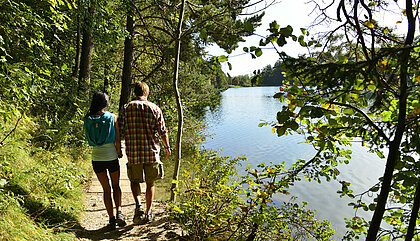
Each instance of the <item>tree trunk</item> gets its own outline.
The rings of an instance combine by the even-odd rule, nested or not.
[[[175,58],[174,70],[173,83],[174,91],[176,99],[178,115],[178,126],[176,144],[176,153],[175,166],[173,176],[173,180],[171,188],[171,201],[175,203],[176,194],[176,190],[178,186],[177,181],[178,181],[180,161],[181,159],[181,144],[182,136],[183,116],[183,112],[180,95],[179,93],[178,86],[179,65],[181,48],[181,41],[182,27],[184,14],[185,0],[182,0],[179,18],[176,43]]]
[[[80,15],[81,7],[80,0],[78,0],[77,3],[77,7],[76,20],[77,24],[76,43],[76,48],[75,63],[72,75],[72,77],[77,77],[78,69],[79,71],[80,61],[80,48],[81,34],[81,30]]]
[[[125,38],[124,47],[124,60],[122,76],[121,93],[120,97],[119,112],[125,104],[128,103],[130,97],[130,93],[131,77],[133,60],[134,42],[134,23],[133,10],[133,6],[131,6],[129,11],[127,15],[126,28],[130,35]]]
[[[413,240],[416,223],[418,216],[419,209],[420,205],[420,179],[419,179],[417,184],[416,189],[413,206],[408,227],[406,236],[405,241],[409,241]]]
[[[108,68],[109,68],[108,64],[105,63],[104,68],[104,80],[103,89],[103,93],[107,93],[108,95],[107,91],[107,88],[109,84]]]
[[[81,52],[80,60],[79,81],[79,92],[81,91],[87,99],[89,95],[90,76],[91,72],[91,67],[93,48],[93,20],[95,12],[95,7],[94,2],[92,2],[88,9],[89,14],[84,20],[83,26],[82,28],[83,32],[83,36]]]
[[[390,144],[386,167],[376,209],[375,209],[367,235],[366,241],[372,241],[376,240],[377,233],[378,233],[385,210],[386,205],[391,186],[394,168],[397,160],[400,154],[399,149],[404,132],[406,123],[407,99],[407,94],[408,64],[410,52],[410,48],[407,47],[413,44],[415,29],[415,24],[411,0],[406,0],[406,10],[407,18],[409,23],[407,36],[405,42],[406,48],[401,52],[400,67],[400,82],[399,105],[398,121],[394,139]]]

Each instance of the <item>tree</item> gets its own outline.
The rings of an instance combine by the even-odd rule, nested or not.
[[[121,92],[120,96],[119,109],[121,111],[123,106],[129,101],[130,93],[130,89],[132,69],[133,60],[134,46],[134,6],[129,3],[127,15],[126,25],[126,29],[128,33],[125,39],[124,46],[124,59],[122,77]]]
[[[60,51],[55,51],[60,45],[57,40],[65,28],[66,24],[66,15],[59,9],[65,9],[64,4],[58,4],[54,1],[40,1],[36,3],[31,2],[13,1],[3,1],[0,8],[0,19],[3,23],[0,28],[0,116],[5,121],[10,120],[12,116],[20,116],[23,112],[27,112],[32,103],[36,102],[38,91],[49,85],[51,75],[57,74],[50,68],[53,65],[62,67],[65,63],[56,63],[64,54]]]
[[[303,47],[323,47],[321,51],[308,56],[291,58],[278,50],[282,63],[281,68],[285,70],[289,78],[275,97],[287,103],[277,115],[277,123],[272,124],[279,136],[294,132],[304,134],[307,141],[318,151],[315,157],[308,161],[298,160],[290,172],[293,174],[291,180],[296,178],[297,173],[303,173],[307,179],[320,181],[321,176],[327,179],[336,178],[339,172],[336,167],[338,162],[351,162],[351,152],[345,148],[354,141],[359,141],[382,158],[386,158],[386,166],[384,174],[379,183],[360,195],[355,195],[349,187],[350,183],[341,180],[342,188],[339,193],[359,200],[351,204],[355,209],[374,210],[373,217],[370,223],[356,216],[347,222],[351,229],[345,238],[352,239],[366,233],[366,240],[376,240],[385,236],[409,239],[416,234],[414,228],[418,211],[418,196],[415,192],[419,178],[418,161],[416,157],[420,152],[419,124],[420,114],[419,96],[420,92],[418,59],[420,50],[418,40],[415,40],[415,21],[418,16],[417,2],[405,0],[405,8],[401,10],[401,16],[406,19],[408,24],[406,33],[400,34],[375,19],[392,7],[393,1],[371,1],[367,3],[362,0],[347,1],[341,0],[336,7],[336,19],[328,18],[328,10],[333,4],[326,6],[316,5],[321,11],[320,18],[339,21],[338,26],[323,36],[319,36],[319,41],[309,38],[309,33],[303,28],[300,36],[293,35],[293,28],[289,26],[282,28],[275,22],[270,24],[271,35],[261,41],[261,45],[273,44],[277,48],[285,45],[288,40],[298,41]],[[363,201],[363,195],[380,191],[378,195],[370,204]],[[389,230],[381,226],[382,219],[387,221],[393,229]],[[405,204],[412,208],[412,212],[406,212],[399,204]],[[257,55],[258,47],[253,47],[250,51]],[[389,200],[398,204],[393,207]],[[389,150],[385,157],[384,149]]]
[[[75,77],[77,77],[79,68],[80,66],[80,51],[81,33],[81,21],[80,17],[81,7],[81,0],[77,0],[77,7],[75,19],[77,25],[76,30],[76,45],[75,62],[74,64],[72,76]]]
[[[84,15],[82,27],[82,43],[80,56],[79,77],[79,88],[87,98],[89,95],[89,90],[91,71],[92,60],[93,48],[93,38],[94,18],[96,10],[96,1],[89,1],[88,3],[87,10]]]
[[[183,123],[184,125],[183,118],[183,112],[180,94],[179,93],[178,83],[179,73],[179,65],[180,61],[181,45],[182,27],[183,25],[186,0],[182,0],[180,8],[179,17],[179,21],[178,25],[176,38],[175,43],[175,56],[173,82],[174,92],[177,105],[178,119],[178,125],[176,143],[176,152],[175,165],[173,177],[173,182],[171,188],[171,201],[174,202],[175,200],[177,184],[179,172],[180,163],[181,159],[181,151],[182,131]]]
[[[123,87],[121,91],[120,108],[128,101],[130,75],[138,78],[142,81],[147,81],[155,87],[154,92],[159,101],[166,103],[168,99],[174,101],[167,96],[169,83],[168,77],[172,75],[175,97],[178,113],[178,129],[176,149],[177,155],[177,163],[174,174],[174,180],[178,175],[178,169],[181,152],[181,141],[183,121],[183,116],[181,100],[183,92],[178,90],[179,67],[181,62],[189,62],[193,59],[200,59],[203,54],[203,45],[210,43],[216,43],[229,51],[235,48],[238,42],[242,40],[242,36],[250,35],[261,19],[262,14],[249,18],[241,19],[237,17],[250,1],[243,1],[233,4],[229,1],[200,1],[188,2],[186,7],[176,2],[161,2],[157,4],[146,1],[131,1],[127,3],[132,7],[137,21],[133,21],[132,13],[127,14],[131,19],[127,23],[127,29],[130,34],[126,39],[125,45],[126,49],[123,73]],[[222,72],[215,75],[215,82],[219,88],[226,84],[226,76]],[[128,62],[128,57],[135,55],[131,58],[132,64]],[[134,73],[127,67],[133,65]],[[185,17],[185,21],[180,21],[181,16]],[[173,186],[172,190],[177,189]]]
[[[284,72],[281,68],[281,61],[277,61],[273,67],[270,65],[267,66],[262,69],[260,74],[261,76],[261,83],[258,85],[265,86],[277,86],[281,85],[286,78],[283,73]]]

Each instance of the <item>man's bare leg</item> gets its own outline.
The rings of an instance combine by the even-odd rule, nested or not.
[[[155,189],[154,186],[154,182],[146,182],[146,198],[145,196],[146,202],[146,211],[147,215],[149,213],[151,209],[154,196]]]
[[[137,183],[130,182],[130,183],[132,194],[136,204],[135,211],[133,219],[133,223],[138,224],[140,223],[143,217],[143,211],[141,211],[141,203],[140,198],[141,190],[140,185],[141,184]]]
[[[136,208],[137,207],[141,206],[140,196],[141,194],[141,190],[140,183],[138,183],[130,182],[130,185],[133,197],[136,204]]]

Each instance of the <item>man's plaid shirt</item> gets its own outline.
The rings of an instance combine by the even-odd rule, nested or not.
[[[135,99],[124,106],[124,107],[118,121],[121,138],[125,137],[126,154],[129,162],[134,164],[141,163],[149,163],[160,162],[159,152],[160,154],[159,137],[160,136],[164,135],[167,131],[161,109],[153,103],[149,102],[145,99]]]

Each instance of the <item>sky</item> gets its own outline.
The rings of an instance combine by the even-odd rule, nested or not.
[[[314,5],[310,4],[308,0],[276,0],[279,2],[265,10],[265,16],[263,17],[261,26],[256,29],[256,34],[264,36],[269,35],[268,29],[271,22],[276,20],[280,27],[285,27],[290,24],[294,29],[293,34],[300,35],[300,28],[309,28],[316,17],[315,13],[311,13],[313,9]],[[274,49],[263,49],[263,55],[253,60],[250,55],[243,52],[243,47],[257,46],[261,38],[257,36],[251,36],[244,39],[247,41],[239,43],[239,47],[235,51],[229,55],[221,49],[216,46],[211,46],[207,48],[208,54],[210,56],[226,55],[232,66],[232,70],[229,70],[227,62],[221,64],[225,73],[229,73],[232,77],[239,75],[252,75],[255,70],[261,69],[268,65],[273,66],[278,59],[278,55]],[[300,54],[306,53],[306,49],[302,47],[298,44],[289,40],[287,45],[279,49],[291,56],[296,56]],[[379,21],[385,21],[387,25],[400,28],[405,25],[404,23],[396,25],[397,21],[401,20],[390,12],[376,18]],[[328,29],[326,26],[320,26],[315,29],[310,28],[310,34],[321,29],[321,31]],[[395,10],[396,13],[401,10]],[[332,9],[335,10],[334,6]]]
[[[290,24],[294,29],[293,33],[296,35],[300,34],[300,28],[307,28],[311,22],[311,19],[308,15],[311,10],[309,6],[305,5],[306,1],[284,0],[266,9],[265,12],[265,16],[263,17],[261,26],[256,29],[256,34],[266,36],[270,33],[267,30],[272,21],[276,20],[280,27],[285,27]],[[246,42],[239,43],[239,47],[231,54],[229,56],[228,60],[232,66],[232,70],[229,70],[227,63],[222,63],[222,67],[224,71],[232,76],[249,74],[252,75],[253,71],[256,70],[261,69],[268,65],[272,65],[273,66],[278,59],[278,55],[274,49],[263,49],[263,55],[253,60],[249,54],[244,54],[243,47],[249,47],[254,46],[258,47],[258,44],[261,38],[256,36],[245,37]],[[290,55],[294,56],[305,51],[305,49],[296,44],[289,43],[280,51],[283,51]],[[212,46],[207,49],[209,56],[229,55],[216,46]]]

